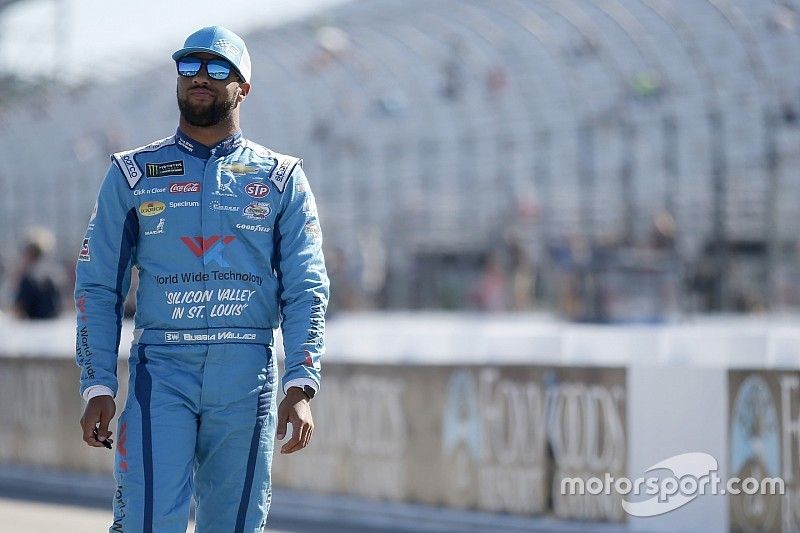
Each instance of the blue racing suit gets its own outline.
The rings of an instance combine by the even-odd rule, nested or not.
[[[192,491],[197,502],[198,532],[261,532],[268,511],[271,461],[276,419],[276,367],[272,329],[281,326],[285,355],[284,390],[293,385],[319,387],[320,359],[324,351],[324,315],[328,299],[328,283],[321,246],[321,234],[315,201],[299,159],[273,152],[236,134],[209,149],[178,130],[175,135],[138,149],[114,154],[78,256],[75,295],[78,312],[76,358],[81,370],[81,392],[86,399],[99,394],[117,394],[116,367],[124,300],[130,285],[132,266],[139,270],[134,339],[129,358],[130,378],[127,402],[117,426],[115,517],[110,531],[185,532]]]

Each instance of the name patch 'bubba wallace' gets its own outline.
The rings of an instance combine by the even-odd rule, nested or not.
[[[285,389],[289,383],[319,387],[320,358],[324,351],[322,327],[329,289],[321,248],[322,242],[315,202],[299,158],[279,154],[236,135],[209,149],[177,131],[175,135],[138,149],[114,154],[81,248],[77,269],[76,296],[81,316],[78,324],[77,360],[82,370],[81,393],[98,384],[117,391],[116,364],[123,301],[130,285],[130,266],[139,268],[135,340],[190,339],[194,330],[208,330],[208,336],[234,328],[264,338],[281,325],[286,355]]]

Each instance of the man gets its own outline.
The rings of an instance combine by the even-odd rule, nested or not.
[[[314,427],[309,402],[318,388],[328,284],[321,247],[321,235],[314,199],[299,159],[276,153],[241,137],[239,111],[251,88],[251,62],[242,38],[223,27],[206,27],[192,34],[174,55],[178,70],[177,95],[180,119],[176,134],[141,148],[114,154],[79,254],[75,295],[77,311],[77,361],[81,369],[81,392],[87,403],[81,422],[84,442],[93,447],[111,447],[109,423],[115,412],[116,364],[123,304],[134,265],[139,273],[134,343],[131,348],[129,394],[117,427],[115,475],[117,480],[112,531],[186,532],[191,494],[195,493],[198,532],[251,532],[263,529],[270,502],[270,472],[274,433],[282,440],[291,422],[292,436],[281,448],[281,453],[293,453],[307,446]],[[282,387],[287,395],[276,412],[276,367],[272,330],[281,325],[286,356]]]
[[[19,318],[35,320],[56,318],[61,310],[61,294],[60,290],[63,285],[62,277],[56,268],[47,259],[47,255],[51,248],[55,238],[50,231],[43,228],[34,228],[29,233],[24,244],[14,300],[14,311]]]

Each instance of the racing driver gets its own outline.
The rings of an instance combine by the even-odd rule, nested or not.
[[[300,159],[271,151],[241,136],[239,111],[251,88],[251,61],[243,39],[229,30],[218,26],[198,29],[172,57],[176,61],[179,126],[174,135],[133,150],[113,154],[79,253],[75,293],[77,313],[77,362],[81,369],[80,392],[87,402],[81,422],[84,442],[92,447],[111,447],[110,422],[115,413],[116,371],[123,305],[135,266],[139,279],[134,337],[129,359],[130,378],[125,408],[118,421],[116,436],[114,518],[110,531],[141,532],[186,532],[191,496],[195,496],[197,532],[255,532],[263,529],[270,504],[270,473],[275,433],[283,440],[290,422],[293,432],[280,451],[291,454],[307,446],[314,427],[309,402],[319,387],[328,286],[316,205]],[[275,411],[278,382],[273,332],[280,324],[286,358],[281,386],[286,396]]]

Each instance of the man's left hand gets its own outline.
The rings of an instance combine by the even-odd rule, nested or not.
[[[281,447],[281,453],[290,454],[305,448],[309,443],[313,432],[314,424],[309,401],[303,390],[292,386],[278,408],[277,437],[280,441],[286,436],[287,422],[292,424],[292,438]]]

